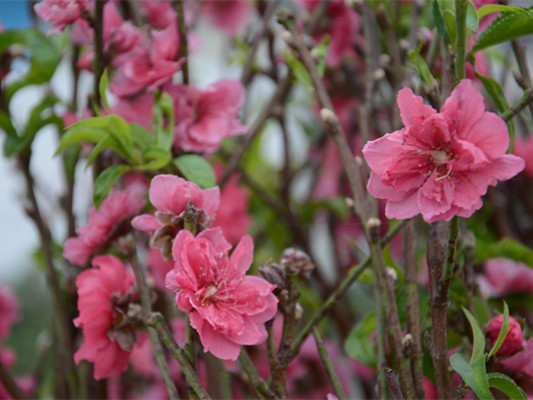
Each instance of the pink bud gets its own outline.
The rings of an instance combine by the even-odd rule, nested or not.
[[[509,331],[502,345],[496,355],[501,356],[509,356],[516,353],[522,349],[523,337],[522,331],[520,325],[513,317],[509,317]],[[486,327],[486,335],[491,341],[491,346],[494,345],[499,335],[503,322],[503,315],[500,315],[489,322]]]

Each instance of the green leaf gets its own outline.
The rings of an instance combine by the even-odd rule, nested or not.
[[[499,83],[491,77],[482,75],[476,71],[475,74],[481,81],[485,89],[491,98],[500,113],[506,112],[509,107],[503,89]]]
[[[154,144],[154,137],[142,126],[134,123],[130,123],[130,131],[132,140],[135,147],[139,149],[143,154],[146,149]]]
[[[115,140],[110,136],[106,136],[100,140],[92,150],[90,154],[88,156],[86,162],[85,169],[86,169],[95,161],[98,156],[104,149],[113,147],[115,144]]]
[[[488,355],[488,358],[492,357],[493,355],[497,353],[504,341],[508,333],[510,327],[509,318],[509,310],[507,305],[505,301],[503,302],[504,306],[504,312],[503,323],[500,332],[496,341],[493,347]]]
[[[506,375],[499,373],[488,373],[489,386],[496,389],[497,389],[506,395],[510,399],[517,400],[519,399],[523,400],[527,400],[527,397],[523,389],[516,384],[515,381]]]
[[[172,157],[170,151],[156,147],[151,148],[147,149],[143,156],[144,164],[138,167],[139,169],[144,170],[155,170],[160,169],[168,165]]]
[[[471,0],[468,3],[467,9],[466,24],[467,28],[474,32],[478,32],[479,26],[479,22],[475,6]]]
[[[428,88],[432,88],[436,86],[437,82],[431,73],[431,72],[424,59],[420,54],[419,49],[416,50],[412,49],[408,52],[412,64],[415,69],[423,82]]]
[[[174,138],[174,101],[172,97],[167,93],[163,92],[160,96],[157,102],[159,107],[161,108],[162,116],[166,119],[166,123],[163,127],[163,121],[158,124],[158,128],[156,131],[156,143],[158,147],[163,149],[170,150],[172,146]]]
[[[28,73],[19,80],[11,84],[5,88],[5,99],[8,104],[15,92],[21,88],[31,84],[41,84],[49,81],[52,77],[59,61],[59,55],[57,49],[51,40],[42,33],[33,29],[25,30],[7,30],[0,33],[0,56],[9,46],[17,44],[27,48],[29,53],[28,57],[31,61],[31,65]]]
[[[437,0],[433,0],[433,16],[435,25],[437,29],[437,31],[447,45],[450,45],[450,41],[443,17],[440,10]]]
[[[313,50],[314,55],[318,58],[317,69],[320,77],[323,77],[325,71],[326,61],[326,57],[330,41],[330,37],[327,33],[321,41]]]
[[[533,250],[513,239],[509,238],[505,238],[495,243],[488,243],[478,239],[476,242],[476,249],[475,262],[480,263],[488,259],[495,258],[506,258],[521,262],[533,268]]]
[[[301,62],[298,60],[296,58],[291,51],[285,49],[284,54],[286,61],[293,73],[297,81],[303,85],[308,88],[312,88],[312,81],[307,71]]]
[[[506,13],[509,12],[519,13],[527,15],[528,11],[525,9],[518,7],[511,6],[505,5],[494,4],[490,4],[481,7],[477,10],[478,20],[484,19],[482,18],[493,13],[500,12]]]
[[[440,0],[438,2],[446,28],[450,42],[453,49],[455,49],[456,41],[456,25],[455,0]]]
[[[86,141],[86,142],[97,143],[107,136],[107,132],[102,129],[81,127],[79,128],[75,128],[69,129],[63,136],[62,135],[55,153],[56,156],[58,154],[71,145]]]
[[[375,312],[369,312],[352,330],[349,334],[344,344],[344,348],[348,356],[370,367],[375,368],[376,366],[376,353],[374,341],[371,338],[375,330]]]
[[[473,336],[473,346],[471,359],[470,363],[471,365],[481,359],[484,360],[485,337],[475,318],[467,309],[463,307],[463,311],[467,318],[470,324],[472,330]]]
[[[126,172],[130,171],[131,167],[124,165],[115,165],[110,167],[109,167],[100,173],[100,174],[96,179],[94,184],[93,195],[93,199],[95,207],[98,208],[108,195],[114,185],[121,176]]]
[[[476,395],[482,399],[493,399],[492,395],[488,387],[488,378],[485,372],[484,374],[485,379],[483,379],[483,373],[480,374],[480,365],[484,372],[485,363],[483,359],[477,361],[475,367],[471,365],[466,362],[461,354],[455,353],[449,359],[451,367],[460,375],[465,382],[476,394]],[[474,372],[474,367],[479,372],[477,373]]]
[[[65,149],[63,153],[65,168],[66,175],[70,182],[74,181],[75,174],[75,170],[79,155],[81,151],[81,145],[72,145]]]
[[[103,118],[107,118],[107,122],[106,127],[108,132],[110,136],[114,138],[119,145],[123,153],[123,154],[118,153],[127,161],[135,164],[140,163],[140,159],[136,155],[133,149],[133,145],[131,137],[130,128],[129,124],[122,118],[114,114],[112,114]]]
[[[485,48],[533,33],[533,11],[531,10],[526,13],[508,12],[503,14],[496,18],[488,28],[482,33],[473,47],[472,52],[476,52]]]
[[[107,109],[111,111],[111,107],[109,105],[106,93],[106,90],[108,85],[109,79],[108,68],[106,68],[101,76],[99,84],[99,91],[101,100],[103,104]]]
[[[216,186],[216,178],[212,166],[203,157],[192,154],[177,157],[174,161],[175,164],[182,174],[184,178],[196,184],[201,188],[210,188]]]

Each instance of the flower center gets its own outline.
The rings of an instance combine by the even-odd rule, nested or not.
[[[442,150],[436,150],[438,151],[434,151],[432,155],[434,162],[439,164],[446,163],[450,161],[450,159],[446,151]]]

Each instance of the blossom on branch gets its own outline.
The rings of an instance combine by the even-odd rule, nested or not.
[[[93,268],[83,271],[78,277],[76,281],[78,292],[78,308],[80,315],[74,320],[74,324],[83,330],[85,341],[73,357],[77,365],[83,358],[94,363],[94,375],[95,379],[118,376],[126,370],[135,337],[135,331],[127,322],[126,313],[129,298],[134,285],[134,278],[126,269],[122,261],[110,254],[93,258]]]
[[[253,242],[250,236],[243,237],[229,258],[228,253],[231,247],[224,237],[220,228],[204,230],[196,237],[186,230],[180,231],[175,239],[172,250],[174,259],[176,263],[174,269],[167,274],[165,287],[176,292],[176,305],[180,310],[189,314],[191,326],[197,330],[205,352],[209,351],[218,358],[236,360],[240,353],[240,345],[253,345],[261,343],[266,339],[267,334],[264,323],[273,318],[277,310],[278,299],[271,293],[275,287],[262,278],[244,275],[251,265],[253,257]]]
[[[405,219],[421,214],[426,222],[449,220],[454,216],[468,217],[483,206],[481,198],[486,192],[489,185],[496,185],[498,180],[508,180],[524,169],[524,160],[514,155],[506,154],[509,144],[509,137],[505,123],[498,115],[485,111],[482,95],[476,91],[470,80],[463,80],[454,90],[439,113],[431,107],[423,104],[422,98],[414,95],[410,89],[404,88],[398,93],[398,103],[402,119],[406,127],[366,144],[362,152],[372,171],[368,184],[368,190],[374,197],[387,200],[386,213],[387,218]]]
[[[66,26],[72,23],[82,16],[82,13],[88,9],[89,5],[89,0],[45,0],[34,5],[34,9],[37,15],[42,19],[53,24],[50,32],[59,31],[63,31]]]

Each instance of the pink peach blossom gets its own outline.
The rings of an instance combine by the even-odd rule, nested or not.
[[[509,330],[505,339],[500,348],[496,354],[498,356],[509,356],[516,353],[522,349],[523,337],[521,326],[511,315],[509,318]],[[494,345],[500,333],[503,323],[503,314],[490,320],[486,327],[486,337],[491,340],[491,347]]]
[[[264,323],[274,317],[277,310],[277,298],[271,293],[275,287],[262,278],[244,275],[251,265],[253,256],[253,242],[250,236],[244,236],[229,258],[228,253],[231,247],[224,237],[220,228],[203,230],[197,237],[185,230],[181,230],[174,241],[172,251],[176,267],[166,277],[166,287],[176,292],[176,305],[182,311],[188,313],[192,327],[198,331],[205,352],[209,351],[218,358],[235,361],[239,355],[241,345],[254,345],[263,342],[267,336]]]
[[[524,351],[519,352],[508,358],[499,361],[501,364],[508,369],[517,372],[523,372],[533,378],[533,338],[529,338],[524,344]]]
[[[54,24],[53,25],[50,31],[63,31],[65,27],[80,18],[83,12],[87,10],[89,6],[89,0],[45,0],[34,5],[34,10],[41,19]]]
[[[74,320],[74,324],[83,330],[85,341],[73,357],[77,365],[83,359],[94,363],[94,379],[99,379],[118,376],[125,371],[128,365],[131,349],[120,337],[123,333],[118,333],[119,329],[123,331],[128,328],[119,326],[124,315],[119,315],[117,309],[131,293],[134,285],[134,278],[126,269],[122,261],[112,255],[104,255],[93,258],[93,268],[83,271],[78,277],[76,281],[78,292],[78,308],[80,315]],[[132,334],[131,330],[126,333]]]
[[[16,320],[18,316],[18,304],[16,299],[12,292],[9,288],[0,286],[0,343],[7,337],[12,325]]]
[[[225,236],[230,243],[236,244],[241,237],[245,235],[251,223],[251,218],[247,211],[248,211],[250,195],[247,191],[238,185],[237,176],[232,176],[221,191],[220,204],[212,227],[221,227]]]
[[[223,138],[239,135],[246,132],[247,128],[238,122],[238,113],[244,98],[244,88],[238,80],[223,79],[203,89],[178,85],[172,86],[166,90],[175,98],[175,115],[176,119],[175,140],[175,146],[187,151],[211,153],[217,150],[220,146]]]
[[[194,207],[204,212],[205,216],[201,221],[205,223],[210,222],[219,205],[220,199],[220,192],[218,187],[207,189],[201,189],[195,184],[177,176],[171,175],[158,175],[152,179],[149,191],[149,195],[150,201],[159,213],[168,213],[179,217],[186,209],[190,200]],[[166,225],[155,216],[148,214],[143,214],[132,219],[132,226],[136,229],[148,232],[152,232]]]
[[[202,2],[201,14],[205,16],[212,21],[214,25],[223,30],[230,36],[235,36],[240,32],[248,20],[253,10],[247,0],[206,0]]]
[[[142,126],[150,132],[152,128],[152,119],[153,95],[147,92],[143,92],[134,96],[126,98],[119,98],[117,102],[112,106],[113,112],[120,116],[130,123],[136,123]]]
[[[111,192],[107,198],[103,201],[99,209],[92,208],[89,212],[89,225],[77,227],[79,237],[69,238],[65,243],[63,253],[64,257],[72,263],[77,265],[82,266],[86,263],[90,255],[100,250],[101,246],[127,232],[130,218],[139,212],[145,206],[144,191],[135,186],[135,188],[128,190]]]
[[[141,0],[140,5],[142,9],[146,15],[147,19],[151,26],[157,29],[166,29],[169,25],[175,21],[177,17],[172,5],[169,1],[161,0]]]
[[[496,185],[498,180],[510,179],[524,168],[524,161],[517,156],[505,154],[509,144],[509,136],[504,121],[496,115],[485,111],[482,95],[476,91],[470,80],[463,80],[454,90],[438,114],[432,107],[423,104],[422,98],[414,95],[410,89],[402,89],[397,96],[402,119],[406,127],[365,144],[363,153],[372,172],[368,184],[368,190],[375,197],[387,200],[386,213],[387,218],[405,219],[420,214],[428,222],[450,219],[454,216],[469,217],[483,205],[481,197],[485,194],[489,185]]]
[[[514,293],[533,294],[533,269],[522,263],[507,259],[499,258],[486,261],[484,270],[484,274],[477,277],[477,282],[480,287],[481,291],[493,297],[502,297]]]

